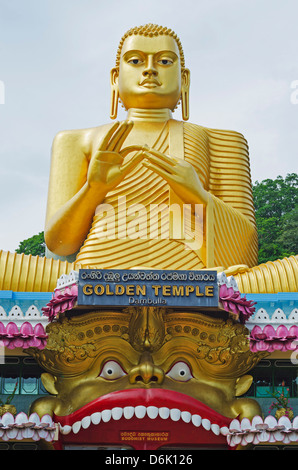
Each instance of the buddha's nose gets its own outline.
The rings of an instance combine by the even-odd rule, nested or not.
[[[150,56],[149,55],[146,62],[146,66],[143,72],[143,74],[145,77],[150,76],[157,76],[158,73],[155,67],[154,66],[154,58]]]
[[[164,373],[162,369],[154,364],[151,356],[148,352],[144,352],[141,357],[138,365],[132,368],[129,374],[129,380],[131,384],[137,384],[135,383],[144,384],[155,383],[160,384],[164,381]]]

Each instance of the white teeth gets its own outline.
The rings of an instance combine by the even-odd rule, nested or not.
[[[136,407],[135,408],[135,414],[137,418],[141,419],[145,417],[146,413],[146,407],[141,405]]]
[[[124,417],[127,419],[131,419],[134,415],[135,410],[134,407],[130,406],[126,407],[125,407],[123,411],[124,413]]]
[[[159,416],[163,419],[168,419],[170,415],[170,411],[169,408],[165,407],[161,407],[160,409],[159,407]]]
[[[188,411],[184,411],[182,412],[181,413],[181,418],[184,422],[189,423],[191,420],[191,413],[187,412]]]
[[[225,426],[220,428],[220,432],[223,436],[227,436],[229,433],[230,432],[228,427]]]
[[[211,424],[211,428],[212,432],[216,435],[219,435],[220,433],[220,427],[216,424]]]
[[[201,424],[202,420],[200,416],[195,414],[196,415],[192,415],[192,423],[195,425],[193,426],[199,427]]]
[[[202,419],[202,426],[203,426],[205,430],[209,431],[211,428],[211,424],[209,420],[207,419]]]
[[[81,421],[77,421],[79,422],[75,422],[72,426],[72,430],[74,434],[76,434],[80,431],[81,427]]]
[[[83,418],[81,422],[82,424],[83,429],[87,429],[89,426],[91,422],[91,417],[89,416],[87,416]]]
[[[107,409],[91,414],[91,416],[86,416],[80,421],[75,422],[72,426],[67,425],[63,426],[60,423],[60,430],[61,434],[66,435],[72,431],[75,435],[82,429],[88,429],[91,424],[98,425],[101,421],[107,423],[112,419],[117,421],[124,417],[127,420],[132,419],[134,416],[139,419],[143,419],[146,415],[151,419],[161,418],[162,420],[170,419],[175,422],[181,420],[186,423],[191,423],[196,427],[202,426],[207,431],[211,430],[216,436],[221,434],[225,436],[229,434],[229,428],[225,427],[220,427],[215,423],[211,423],[209,419],[204,418],[202,419],[200,415],[191,413],[187,411],[181,411],[177,408],[159,407],[138,405],[138,406],[115,407],[111,409]]]
[[[158,416],[158,408],[154,406],[151,406],[147,407],[147,413],[149,418],[154,419]]]
[[[102,421],[105,422],[109,422],[111,418],[112,414],[111,410],[103,410],[102,413]]]
[[[91,420],[92,424],[97,425],[100,423],[101,419],[101,414],[100,412],[96,412],[91,415]]]
[[[123,409],[119,407],[116,407],[112,409],[112,418],[115,420],[120,420],[122,417],[123,413]]]
[[[63,426],[65,427],[60,427],[60,430],[61,434],[66,435],[70,433],[72,429],[72,427],[68,425]]]
[[[170,410],[170,416],[173,421],[178,421],[180,419],[181,413],[179,409],[175,409],[175,408]]]

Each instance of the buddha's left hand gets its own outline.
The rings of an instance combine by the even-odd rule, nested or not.
[[[209,198],[209,194],[204,188],[194,167],[187,161],[177,158],[170,157],[152,148],[148,148],[144,153],[147,159],[143,161],[143,165],[158,174],[164,179],[165,179],[173,190],[185,203],[198,204],[207,204]]]

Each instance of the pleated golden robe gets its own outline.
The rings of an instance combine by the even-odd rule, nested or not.
[[[86,267],[129,269],[139,266],[154,269],[199,269],[220,266],[227,267],[239,264],[245,264],[251,267],[257,264],[257,240],[251,184],[249,158],[247,142],[241,134],[235,132],[209,129],[197,125],[170,120],[165,126],[154,146],[158,150],[173,157],[182,158],[193,165],[204,187],[211,196],[207,206],[201,209],[195,218],[194,207],[190,216],[187,220],[185,230],[180,237],[174,234],[177,214],[173,216],[167,209],[174,204],[179,205],[181,219],[183,215],[183,204],[162,177],[140,164],[128,175],[116,189],[108,193],[103,203],[98,207],[89,233],[77,256],[75,264]],[[187,242],[191,237],[196,239],[195,243]],[[161,209],[157,217],[154,211]],[[197,227],[201,234],[194,233]]]

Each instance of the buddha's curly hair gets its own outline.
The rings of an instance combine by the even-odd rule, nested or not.
[[[176,33],[172,30],[166,27],[161,26],[154,24],[149,23],[149,24],[144,25],[132,28],[125,33],[121,39],[119,45],[116,57],[116,67],[119,67],[122,48],[124,43],[125,39],[133,35],[141,35],[151,37],[162,35],[167,35],[173,37],[177,44],[179,50],[180,56],[181,67],[185,69],[185,61],[184,54],[181,42]]]

